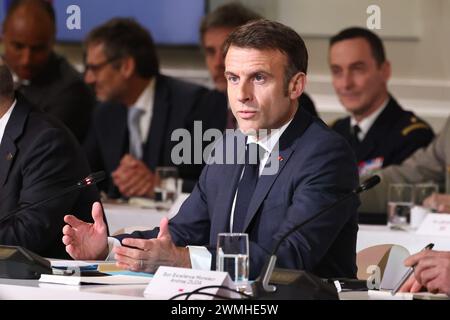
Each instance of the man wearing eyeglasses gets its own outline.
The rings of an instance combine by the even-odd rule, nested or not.
[[[70,65],[66,59],[53,52],[56,31],[55,14],[52,6],[48,1],[40,0],[16,0],[11,2],[4,21],[2,34],[4,49],[3,59],[13,73],[16,89],[31,102],[45,112],[59,118],[75,135],[80,143],[83,140],[88,128],[92,110],[95,103],[94,96],[84,82],[80,74]]]
[[[207,89],[161,75],[159,71],[159,64],[153,40],[147,30],[131,19],[117,18],[109,21],[91,31],[86,40],[86,61],[85,82],[93,86],[97,97],[102,102],[94,112],[93,121],[85,143],[85,149],[93,170],[103,170],[108,173],[109,181],[101,188],[111,197],[152,196],[154,181],[153,172],[157,166],[174,166],[171,157],[172,147],[177,143],[171,140],[172,131],[180,128],[190,130],[193,126],[193,114],[199,114],[194,111],[198,101],[204,94]],[[184,180],[194,181],[198,179],[202,165],[185,164],[178,166],[179,176]]]

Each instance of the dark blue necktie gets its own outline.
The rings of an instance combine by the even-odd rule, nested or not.
[[[244,225],[249,205],[258,181],[260,157],[262,156],[261,148],[259,148],[257,144],[251,143],[246,146],[244,171],[242,177],[238,185],[233,220],[233,228],[232,232],[244,232]]]

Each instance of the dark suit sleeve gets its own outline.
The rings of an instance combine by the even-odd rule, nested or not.
[[[76,148],[73,140],[69,140],[67,134],[60,129],[47,129],[43,132],[39,133],[39,137],[34,140],[33,145],[28,148],[25,154],[21,154],[16,160],[20,162],[22,181],[17,207],[24,206],[51,197],[64,188],[72,185],[79,180],[77,165],[82,165],[76,161],[80,159],[80,151]],[[36,252],[43,252],[57,243],[61,243],[62,229],[64,223],[63,218],[65,214],[76,212],[69,212],[74,206],[79,195],[78,190],[68,195],[39,206],[19,212],[0,224],[0,243],[7,245],[19,245]]]
[[[205,245],[209,243],[210,225],[210,218],[208,212],[208,208],[206,196],[204,189],[206,186],[206,179],[208,167],[206,166],[201,175],[198,183],[189,197],[184,202],[176,216],[170,220],[169,228],[172,238],[172,239],[177,246],[198,245]],[[136,231],[130,234],[125,234],[114,236],[118,239],[121,240],[128,237],[135,238],[149,239],[158,237],[159,228],[154,228],[153,230],[145,231]]]

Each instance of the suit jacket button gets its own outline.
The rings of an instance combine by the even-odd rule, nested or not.
[[[13,158],[13,154],[9,152],[6,156],[6,160],[9,161],[11,161]]]

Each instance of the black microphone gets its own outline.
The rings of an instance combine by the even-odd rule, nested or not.
[[[252,285],[253,293],[257,296],[269,293],[274,293],[278,288],[274,285],[270,285],[269,282],[271,280],[277,258],[276,254],[284,240],[294,232],[309,222],[319,217],[323,214],[327,212],[348,199],[372,188],[378,184],[381,180],[378,175],[374,175],[366,180],[354,190],[348,194],[347,194],[328,206],[324,208],[314,215],[302,222],[296,225],[280,238],[273,250],[270,257],[264,266],[257,280]],[[299,275],[305,275],[306,271],[293,271],[298,275],[288,274],[291,273],[287,271],[280,275],[280,278],[284,278],[282,282],[286,282],[289,278],[293,281],[291,283],[297,279]],[[308,274],[306,280],[311,283],[317,280],[315,276]],[[320,282],[313,284],[309,284],[310,288],[322,285]],[[328,298],[332,298],[332,293],[325,297]],[[296,290],[288,290],[291,294]],[[282,297],[286,299],[290,297]]]
[[[104,171],[100,171],[98,172],[92,173],[85,178],[81,180],[74,185],[66,188],[62,190],[54,195],[46,199],[20,207],[19,207],[12,211],[8,213],[0,219],[0,224],[7,220],[13,215],[19,212],[33,207],[42,205],[48,202],[59,198],[76,190],[82,189],[91,185],[96,184],[101,181],[105,179],[106,175]]]
[[[378,175],[374,175],[366,180],[352,192],[356,193],[354,194],[358,194],[365,191],[370,189],[377,185],[379,182],[380,184],[381,179]]]

